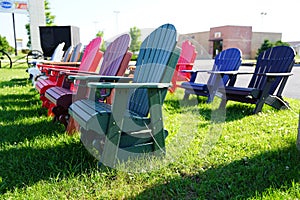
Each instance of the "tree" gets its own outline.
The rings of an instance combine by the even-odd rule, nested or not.
[[[55,16],[51,14],[50,10],[49,1],[47,0],[44,1],[45,9],[46,25],[47,26],[52,26],[56,24],[54,24]]]
[[[141,43],[140,39],[141,35],[141,30],[134,26],[135,27],[130,28],[130,32],[131,40],[130,48],[129,48],[134,54],[135,56],[138,51],[139,51]]]
[[[101,37],[102,39],[102,43],[100,49],[100,50],[104,52],[106,49],[105,42],[103,38],[104,36],[104,32],[102,31],[98,31],[98,34],[97,32],[96,37]]]
[[[290,46],[289,43],[285,42],[283,42],[280,40],[279,40],[275,42],[274,45],[275,46]]]
[[[273,44],[267,39],[265,39],[261,46],[258,50],[256,55],[256,59],[260,53],[268,49],[269,48],[273,47]]]
[[[269,48],[276,46],[291,46],[288,43],[284,42],[283,42],[280,40],[277,41],[273,43],[271,42],[267,39],[265,39],[261,46],[258,50],[256,56],[256,60],[258,56],[261,52],[262,52],[268,49]]]
[[[2,50],[6,52],[10,53],[14,52],[14,48],[10,46],[8,41],[7,40],[5,36],[2,37],[0,34],[0,50]]]
[[[48,0],[44,0],[45,12],[46,22],[46,26],[53,26],[54,24],[55,16],[51,14],[50,9],[49,2]],[[31,43],[30,28],[30,23],[29,23],[25,25],[26,31],[27,29],[28,40],[27,47],[29,48],[31,47]]]

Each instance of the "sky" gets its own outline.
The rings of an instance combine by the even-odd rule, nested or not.
[[[299,0],[194,0],[104,0],[87,0],[83,1],[65,0],[49,0],[50,6],[50,11],[55,17],[55,24],[63,26],[68,25],[80,27],[80,39],[83,44],[87,44],[92,39],[93,39],[98,31],[103,31],[106,40],[120,33],[128,32],[130,28],[135,26],[140,29],[155,28],[165,23],[173,23],[179,34],[208,31],[212,27],[228,25],[235,25],[252,26],[253,31],[258,32],[277,32],[282,33],[282,41],[300,41],[300,34],[298,25],[300,2]],[[9,13],[0,13],[0,35],[5,37],[13,47],[13,28],[12,15]],[[16,38],[23,38],[24,42],[23,46],[26,46],[27,37],[25,25],[29,20],[28,16],[23,14],[15,14],[16,34]]]

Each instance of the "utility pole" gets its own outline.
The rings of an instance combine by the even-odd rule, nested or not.
[[[12,12],[13,27],[14,37],[15,52],[15,56],[17,56],[17,46],[16,37],[15,22],[14,12]]]
[[[118,33],[118,14],[121,12],[119,11],[113,11],[116,15],[116,36]]]
[[[260,12],[261,16],[262,22],[261,20],[262,31],[264,31],[264,16],[268,15],[267,14],[267,12],[261,12],[261,14]]]

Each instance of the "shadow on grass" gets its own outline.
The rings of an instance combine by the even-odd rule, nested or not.
[[[0,186],[0,194],[16,189],[21,189],[24,187],[29,187],[42,180],[49,181],[51,178],[56,179],[64,178],[68,176],[75,176],[82,173],[96,168],[96,162],[90,155],[79,141],[75,140],[67,143],[62,142],[54,147],[38,148],[31,147],[17,148],[12,148],[0,151],[0,175],[1,179]]]
[[[27,109],[28,105],[22,108],[18,108],[15,110],[8,110],[6,109],[0,110],[0,118],[2,122],[9,122],[21,119],[28,118],[44,116],[47,116],[47,110],[43,108],[37,108]],[[12,104],[9,105],[12,106]],[[16,104],[18,104],[17,102]]]
[[[0,82],[0,88],[7,87],[21,86],[25,86],[31,81],[26,78],[21,78],[19,79],[12,79],[9,81],[4,81]]]
[[[253,115],[252,110],[253,112],[254,106],[249,104],[236,103],[230,104],[226,107],[225,114],[224,111],[218,109],[218,105],[220,104],[216,103],[213,103],[216,108],[212,108],[212,104],[208,104],[206,103],[206,99],[201,97],[196,99],[196,98],[189,100],[165,100],[163,104],[167,105],[168,111],[169,113],[171,109],[171,111],[184,113],[184,111],[187,115],[191,110],[195,111],[196,110],[204,119],[208,121],[212,120],[212,116],[215,117],[214,115],[219,115],[223,114],[226,118],[226,122],[233,121],[239,119],[241,119],[247,116]],[[193,106],[197,105],[197,107]],[[190,108],[193,107],[195,108]]]
[[[17,120],[21,120],[27,118],[31,118],[35,117],[46,116],[47,114],[47,110],[43,108],[41,108],[40,103],[41,105],[40,101],[37,97],[36,99],[36,94],[30,94],[26,93],[28,94],[14,94],[0,95],[0,100],[1,98],[0,105],[1,107],[0,112],[0,118],[1,122],[10,123],[8,122],[13,122]]]
[[[59,134],[64,134],[64,129],[63,125],[44,120],[39,122],[35,122],[30,124],[20,122],[18,123],[12,123],[8,125],[1,126],[0,129],[0,145],[5,143],[5,145],[13,145],[17,144],[21,142],[34,140],[34,138],[42,136],[56,136]]]
[[[217,115],[224,115],[226,123],[227,122],[238,120],[248,116],[254,115],[253,113],[254,107],[255,109],[255,104],[251,104],[236,102],[232,102],[228,103],[225,110],[222,110],[218,109],[219,103],[213,103],[216,108],[212,108],[212,104],[208,104],[206,103],[206,99],[202,97],[198,97],[197,99],[198,103],[198,107],[199,113],[205,120],[210,121],[214,118],[218,118]],[[187,108],[191,106],[194,106],[195,102],[195,97],[194,99],[186,100],[179,104],[185,106],[185,108],[181,108],[182,111],[186,110],[188,114],[188,110]],[[263,108],[262,112],[269,109],[273,111],[278,112],[280,111],[265,104]],[[170,103],[170,99],[169,101],[165,101],[165,103]],[[175,107],[175,109],[179,109],[177,108]]]
[[[248,159],[246,158],[234,161],[227,165],[219,166],[212,166],[208,169],[204,166],[199,166],[198,171],[195,175],[191,175],[181,172],[178,178],[167,180],[163,183],[157,184],[141,193],[137,196],[131,198],[135,199],[155,199],[156,197],[160,197],[160,199],[171,199],[175,198],[182,199],[245,199],[253,197],[257,197],[260,198],[263,193],[268,191],[269,188],[285,190],[292,187],[294,182],[300,182],[299,169],[300,171],[299,153],[296,148],[294,143],[291,143],[289,147],[282,149],[278,149],[274,151],[265,152]]]
[[[5,109],[6,107],[10,107],[21,108],[27,107],[31,108],[32,106],[41,104],[41,102],[39,99],[39,94],[36,92],[28,93],[26,90],[25,92],[27,93],[9,94],[0,94],[0,106],[1,106]]]

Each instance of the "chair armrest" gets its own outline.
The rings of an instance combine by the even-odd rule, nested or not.
[[[260,75],[264,75],[268,77],[287,77],[293,75],[293,73],[267,73],[263,74],[257,74]]]
[[[180,72],[192,73],[203,72],[208,72],[212,70],[181,70]]]
[[[70,67],[74,66],[78,66],[82,63],[80,62],[63,62],[49,61],[45,61],[41,63],[41,65],[45,64],[46,65],[63,66],[72,66]]]
[[[64,66],[66,65],[55,65],[41,64],[37,64],[37,67],[41,70],[76,70],[80,68],[78,66],[68,65]]]
[[[91,75],[89,76],[99,76],[99,73],[93,72],[84,71],[78,70],[62,70],[61,69],[60,74],[72,75],[85,76]]]
[[[190,66],[194,66],[194,63],[178,63],[175,65],[181,65]]]
[[[128,89],[143,88],[158,89],[167,88],[171,86],[171,84],[167,83],[110,83],[106,82],[102,83],[96,82],[90,82],[89,84],[88,82],[88,87],[92,88],[105,89],[114,89],[112,88]]]
[[[248,72],[234,71],[210,71],[212,70],[208,71],[208,73],[212,74],[227,75],[246,75],[253,74],[253,72]]]
[[[109,81],[113,82],[114,81],[125,82],[129,82],[133,80],[133,78],[121,76],[98,76],[100,75],[96,76],[83,76],[75,75],[71,75],[67,77],[69,78],[68,79],[72,80],[76,80],[91,81],[89,82],[94,81],[92,82],[99,81]]]

